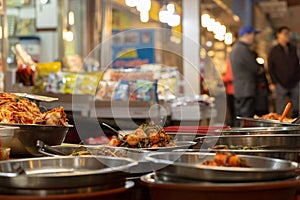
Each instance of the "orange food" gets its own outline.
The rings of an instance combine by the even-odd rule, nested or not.
[[[25,98],[23,98],[13,94],[1,93],[0,96],[0,123],[23,124],[42,124],[58,126],[67,126],[67,120],[66,115],[62,107],[54,109],[44,113],[42,113],[37,105],[33,102]]]
[[[254,118],[257,119],[273,120],[280,120],[281,117],[282,116],[277,113],[270,113],[265,115],[258,117],[260,116],[255,115]],[[284,122],[293,122],[294,120],[294,119],[286,117],[281,120]]]
[[[215,156],[214,155],[214,160],[207,160],[202,163],[202,165],[213,166],[217,166],[234,167],[249,167],[244,159],[241,158],[236,155],[229,153],[223,153],[217,152]]]
[[[155,123],[149,123],[151,124],[146,124],[142,125],[134,131],[131,133],[124,136],[119,136],[118,138],[114,138],[110,141],[108,145],[113,146],[120,147],[141,148],[153,148],[164,147],[175,146],[175,145],[171,137],[165,133],[164,129],[160,126],[153,124]]]

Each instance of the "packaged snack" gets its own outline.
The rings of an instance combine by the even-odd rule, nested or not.
[[[129,84],[129,100],[131,101],[135,101],[136,99],[136,81],[130,81]]]
[[[68,94],[74,94],[74,90],[77,76],[76,74],[68,73],[64,73],[64,84],[63,93]]]
[[[129,85],[128,81],[126,81],[122,80],[118,85],[115,90],[115,92],[113,96],[113,100],[120,101],[127,101],[129,97]]]
[[[48,77],[50,73],[56,73],[60,72],[61,68],[61,63],[59,62],[50,62],[48,63],[38,63],[36,67],[35,80],[33,92],[46,92],[47,90],[47,86],[49,81],[49,77]],[[53,78],[52,76],[51,78]]]
[[[94,96],[96,93],[96,91],[103,74],[103,72],[94,72],[90,73],[85,73],[77,74],[76,80],[76,84],[74,89],[74,93],[79,94],[86,94]]]
[[[143,80],[137,80],[136,83],[136,100],[139,101],[150,101],[152,98],[152,93],[153,83],[151,81]]]
[[[63,81],[64,82],[63,78],[64,80],[64,75],[61,73],[50,73],[48,77],[48,82],[46,88],[46,92],[55,93],[63,93],[64,85]]]
[[[107,89],[107,82],[105,81],[100,81],[99,83],[98,90],[96,95],[96,99],[100,100],[104,100],[105,98],[106,93]]]

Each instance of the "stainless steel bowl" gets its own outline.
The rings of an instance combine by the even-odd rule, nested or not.
[[[136,165],[137,163],[130,159],[122,158],[115,158],[99,156],[86,156],[82,157],[66,157],[19,159],[7,161],[0,161],[0,187],[22,189],[42,189],[46,190],[51,189],[63,189],[96,186],[102,186],[102,189],[109,189],[119,187],[125,185],[126,172],[129,168]]]
[[[71,125],[66,127],[62,126],[55,126],[28,124],[5,124],[1,123],[0,125],[5,126],[16,127],[20,127],[14,131],[14,135],[12,139],[11,146],[11,157],[18,157],[39,156],[43,156],[38,152],[38,148],[36,146],[36,141],[39,139],[50,145],[59,145],[63,142],[68,131]]]
[[[279,122],[278,120],[274,120],[258,119],[253,118],[241,117],[238,116],[237,119],[240,120],[241,124],[241,127],[274,127],[291,126],[299,126],[299,124],[297,124],[286,122]]]
[[[231,128],[215,130],[215,133],[217,133],[221,135],[250,135],[269,134],[300,134],[300,126],[293,126],[288,127],[251,127],[235,128]]]
[[[295,171],[298,166],[298,163],[284,160],[244,155],[239,155],[239,157],[245,160],[250,167],[249,168],[237,167],[221,167],[207,166],[200,164],[207,160],[213,160],[215,155],[214,153],[204,153],[194,152],[190,153],[176,152],[170,152],[164,153],[160,152],[158,153],[152,153],[145,157],[146,159],[150,161],[156,170],[156,174],[162,174],[166,176],[204,181],[223,182],[237,182],[260,181],[264,181],[284,179],[295,177],[296,173]]]

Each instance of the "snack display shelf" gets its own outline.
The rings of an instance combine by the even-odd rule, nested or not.
[[[91,110],[90,115],[91,117],[106,118],[131,118],[140,119],[151,118],[151,116],[154,116],[159,114],[160,113],[167,116],[171,116],[171,109],[169,104],[167,103],[161,103],[158,105],[152,102],[146,101],[94,101],[96,102],[91,102],[91,106],[90,104]]]

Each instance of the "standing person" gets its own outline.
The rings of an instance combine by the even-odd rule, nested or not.
[[[228,109],[230,116],[230,121],[228,125],[230,126],[234,126],[235,125],[235,121],[236,115],[235,117],[234,100],[234,91],[233,80],[233,76],[230,62],[231,61],[227,60],[226,65],[226,71],[223,75],[222,77],[225,87],[226,91],[227,103]]]
[[[278,44],[271,49],[268,59],[269,72],[272,80],[272,83],[275,84],[276,100],[276,109],[277,113],[282,113],[285,107],[286,103],[286,97],[289,97],[292,104],[292,118],[297,117],[299,113],[299,86],[300,74],[299,61],[296,48],[290,43],[290,29],[284,26],[278,29],[276,34],[277,38]]]
[[[253,117],[255,113],[255,109],[256,81],[256,75],[262,73],[261,69],[256,61],[250,48],[255,42],[255,35],[260,32],[251,26],[245,26],[239,30],[239,39],[233,47],[230,57],[230,61],[232,69],[234,81],[235,101],[235,110],[237,116],[246,117]]]

